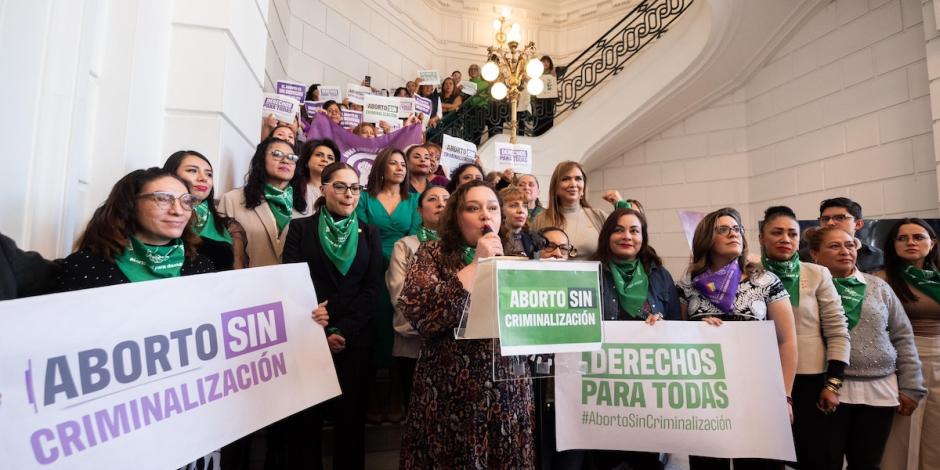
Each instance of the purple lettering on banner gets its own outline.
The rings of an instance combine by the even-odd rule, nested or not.
[[[271,303],[223,313],[221,314],[223,338],[225,357],[229,359],[276,345],[287,341],[283,305],[279,302]]]

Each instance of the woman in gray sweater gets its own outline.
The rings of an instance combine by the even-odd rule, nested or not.
[[[812,256],[817,263],[829,268],[837,291],[840,295],[849,329],[851,346],[850,363],[845,372],[845,380],[842,384],[827,382],[826,387],[838,395],[839,405],[821,410],[830,415],[827,421],[828,468],[841,470],[844,458],[852,469],[875,469],[879,466],[895,412],[909,417],[925,393],[920,362],[914,345],[912,328],[900,302],[891,289],[883,280],[856,270],[856,239],[838,227],[818,229],[808,240]]]

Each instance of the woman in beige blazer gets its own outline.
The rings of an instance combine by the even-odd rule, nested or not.
[[[762,261],[766,269],[776,274],[789,292],[796,324],[798,357],[797,372],[792,391],[793,429],[797,460],[801,468],[826,468],[825,416],[838,405],[838,394],[849,359],[850,347],[848,330],[840,296],[835,287],[829,270],[816,264],[800,262],[798,253],[800,230],[794,211],[784,205],[766,209],[759,236],[763,252]]]
[[[289,142],[270,136],[259,144],[251,160],[245,186],[228,192],[222,197],[218,210],[225,216],[235,219],[245,230],[247,242],[248,268],[279,264],[291,219],[305,217],[311,213],[301,172],[296,170],[298,158]]]

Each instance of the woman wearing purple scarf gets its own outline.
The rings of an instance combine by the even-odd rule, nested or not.
[[[724,321],[750,321],[773,320],[775,327],[788,406],[797,363],[796,331],[788,292],[777,276],[758,265],[747,261],[747,243],[739,214],[734,208],[723,208],[706,215],[697,226],[693,238],[693,260],[684,276],[678,283],[682,319],[699,320],[718,327]],[[783,462],[754,459],[725,459],[690,456],[691,470],[729,469],[733,460],[735,469],[783,469]]]

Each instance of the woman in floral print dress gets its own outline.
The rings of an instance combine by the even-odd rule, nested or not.
[[[534,413],[531,384],[527,375],[518,379],[494,381],[494,343],[490,340],[455,340],[454,333],[469,298],[478,259],[501,255],[505,241],[498,236],[501,218],[499,197],[485,182],[474,181],[459,188],[449,201],[440,224],[440,240],[422,244],[411,265],[398,304],[403,314],[414,326],[423,340],[414,378],[412,397],[406,421],[401,449],[401,469],[448,468],[506,469],[533,468],[535,460],[533,431]],[[496,376],[512,377],[512,358],[500,356],[496,351]]]

